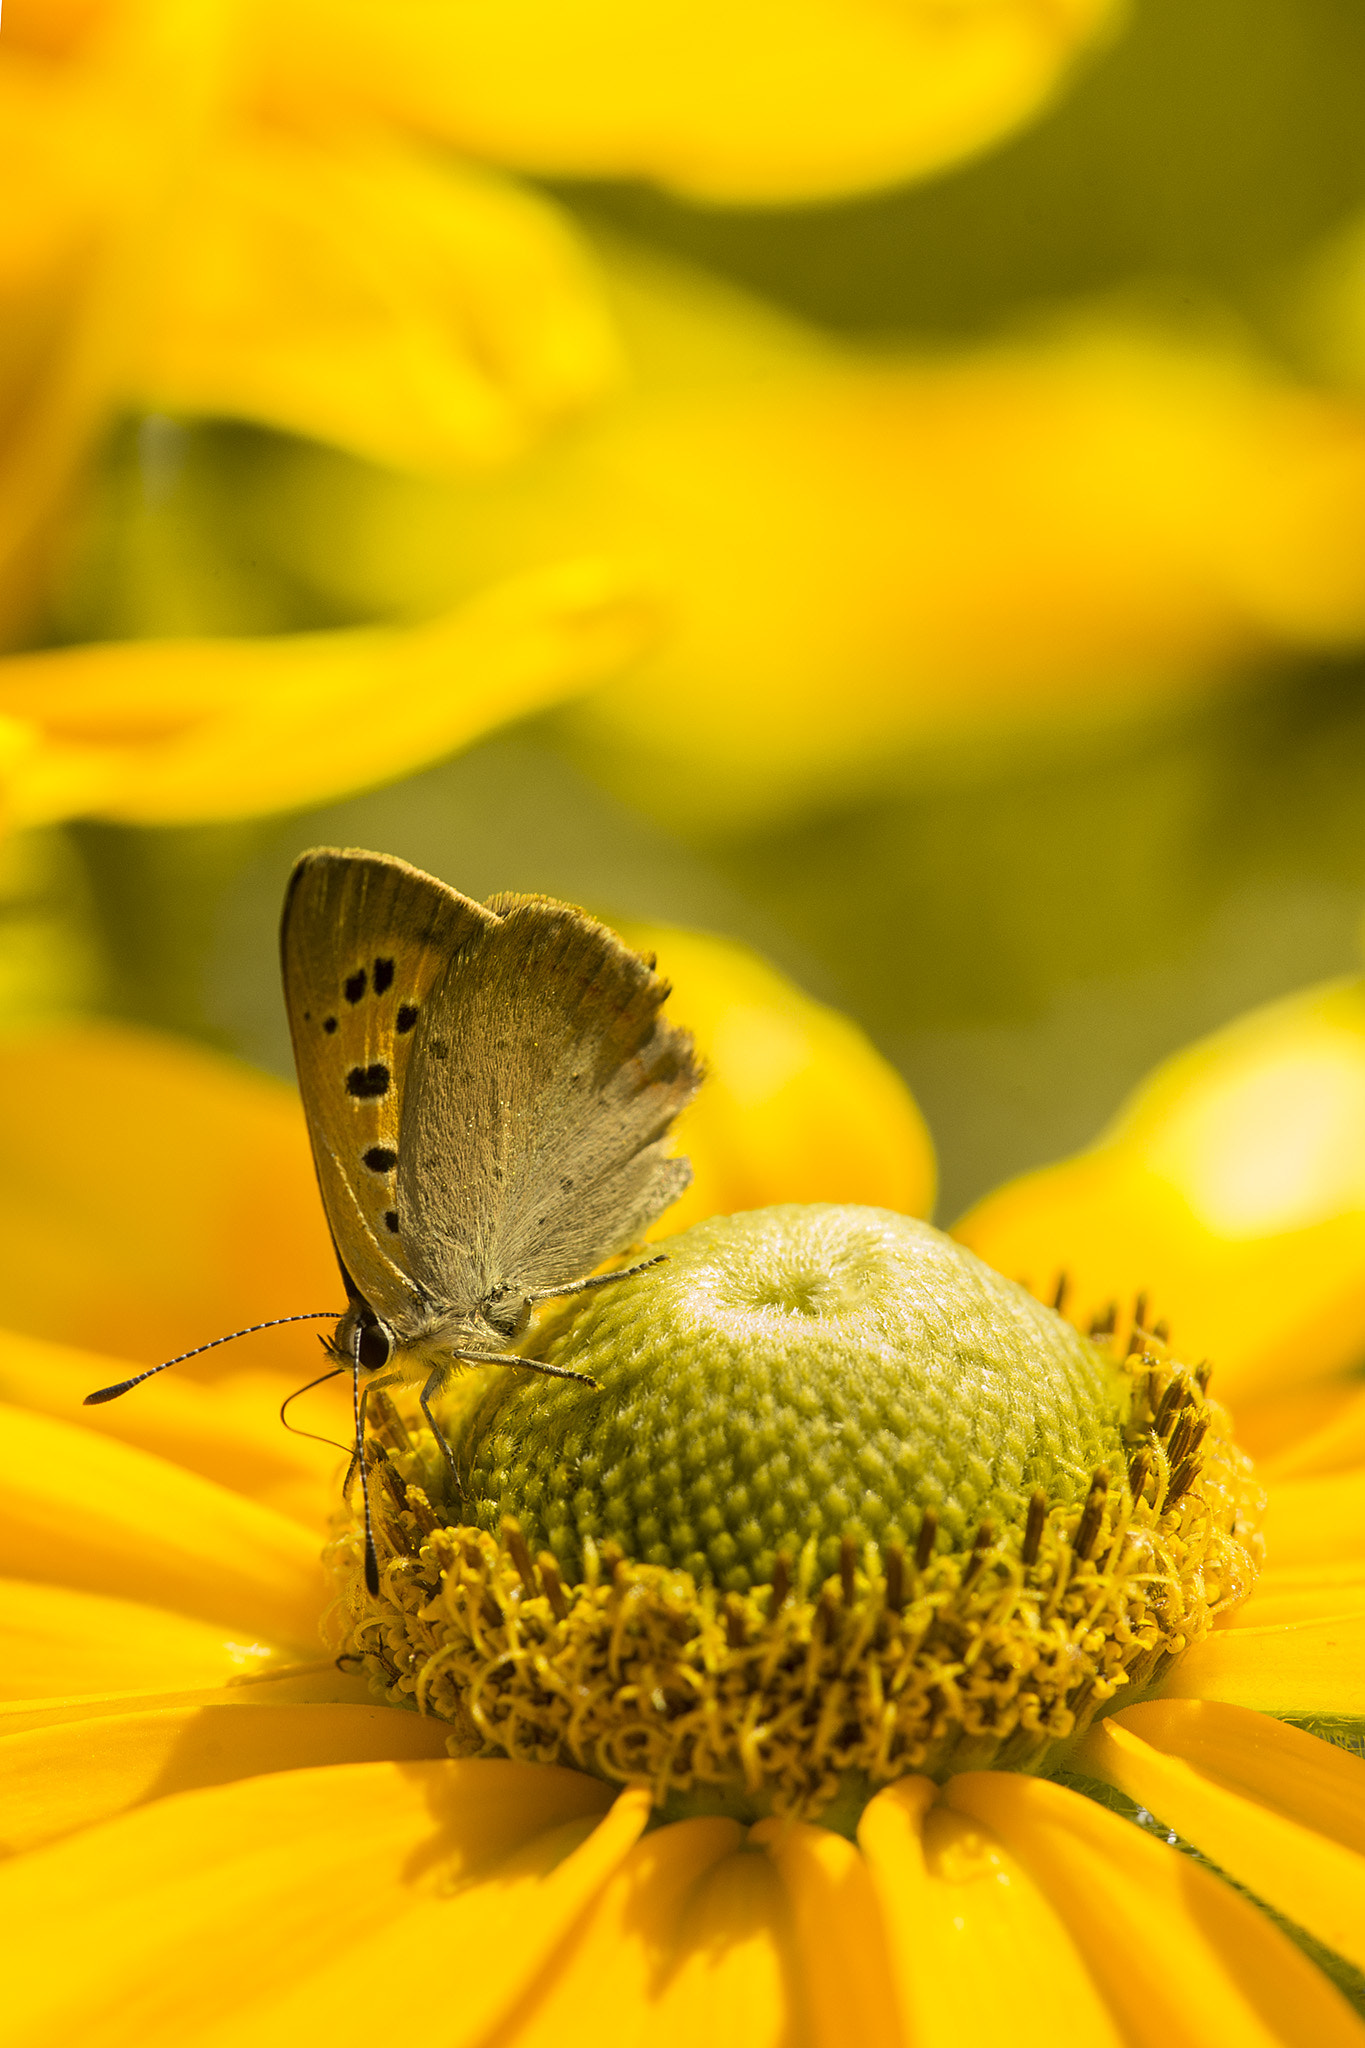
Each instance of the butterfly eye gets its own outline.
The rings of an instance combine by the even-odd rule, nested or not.
[[[359,1337],[358,1354],[359,1362],[366,1370],[377,1370],[387,1365],[392,1353],[392,1342],[389,1334],[382,1324],[375,1322],[362,1328]]]

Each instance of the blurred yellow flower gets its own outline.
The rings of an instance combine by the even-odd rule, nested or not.
[[[814,6],[794,17],[755,6],[636,25],[628,12],[397,5],[386,10],[255,7],[242,0],[11,0],[0,64],[0,148],[7,202],[0,232],[0,290],[9,336],[0,376],[0,586],[13,610],[28,598],[40,550],[86,448],[112,410],[136,404],[235,414],[326,439],[381,461],[437,466],[497,461],[604,390],[619,367],[611,327],[572,229],[553,203],[412,138],[412,130],[509,164],[660,170],[695,160],[704,181],[778,196],[881,182],[956,156],[1017,122],[1048,94],[1076,48],[1109,19],[1112,0],[985,0],[953,9]]]
[[[88,1027],[6,1044],[17,1088],[0,1166],[17,1333],[0,1345],[6,1411],[0,1513],[11,1580],[0,1590],[0,1834],[15,1857],[0,1879],[9,1979],[7,2035],[21,2048],[63,2040],[224,2048],[234,2041],[368,2043],[419,1999],[420,2026],[440,2044],[641,2043],[706,2028],[736,2042],[943,2048],[1009,2039],[1046,2048],[1063,2028],[1089,2044],[1359,2048],[1365,2029],[1326,1979],[1264,1914],[1210,1871],[1061,1784],[1003,1770],[901,1779],[869,1801],[853,1839],[810,1824],[692,1817],[647,1831],[649,1794],[554,1766],[445,1756],[445,1724],[385,1705],[317,1655],[328,1451],[275,1430],[263,1391],[214,1353],[143,1401],[80,1409],[80,1395],[119,1369],[94,1349],[154,1358],[167,1342],[335,1287],[297,1106],[286,1090],[164,1041]],[[1325,1557],[1313,1515],[1327,1481],[1272,1485],[1270,1566],[1250,1600],[1175,1664],[1163,1695],[1096,1723],[1075,1759],[1330,1949],[1365,1966],[1365,1764],[1265,1714],[1355,1713],[1365,1675],[1365,1455]],[[831,1102],[848,1104],[860,1061],[874,1107],[888,1103],[886,1079],[810,1019],[810,1102],[829,1052]],[[715,988],[737,987],[801,1020],[754,963],[716,951]],[[723,1034],[706,1047],[717,1080],[742,1123],[746,1063],[731,1068]],[[679,982],[705,1014],[706,942],[679,941]],[[298,1339],[275,1331],[275,1385]],[[753,1150],[740,1130],[728,1146],[752,1174]]]
[[[277,507],[263,514],[284,559],[335,600],[379,610],[434,606],[458,591],[582,546],[638,563],[664,601],[670,626],[644,663],[575,704],[566,729],[595,773],[681,827],[728,827],[832,802],[896,777],[908,749],[1007,743],[1032,720],[1094,727],[1148,704],[1226,683],[1278,649],[1324,650],[1358,643],[1365,631],[1365,415],[1355,404],[1299,388],[1234,349],[1161,338],[1111,320],[946,359],[853,351],[731,289],[676,267],[605,247],[602,260],[634,375],[628,388],[574,433],[493,475],[447,483],[396,477],[346,481],[328,462],[282,457]]]
[[[1025,1176],[985,1198],[955,1226],[955,1235],[1002,1271],[1048,1289],[1064,1267],[1069,1283],[1069,1313],[1082,1322],[1144,1290],[1153,1320],[1169,1321],[1184,1354],[1216,1358],[1219,1392],[1238,1412],[1274,1390],[1284,1395],[1356,1368],[1365,1347],[1365,982],[1345,981],[1310,990],[1255,1011],[1167,1062],[1140,1088],[1093,1147],[1058,1165]]]
[[[1124,10],[1112,0],[904,0],[892,7],[873,0],[748,0],[634,8],[615,0],[519,0],[399,1],[379,15],[356,0],[326,6],[295,0],[289,7],[261,6],[254,27],[266,90],[288,101],[325,93],[343,105],[378,111],[494,162],[553,176],[647,178],[709,201],[765,202],[815,198],[894,182],[950,164],[1010,131],[1049,99],[1081,48],[1115,25]]]
[[[502,723],[563,700],[629,663],[659,631],[658,605],[636,579],[601,561],[566,562],[484,591],[444,617],[419,625],[268,638],[107,643],[17,655],[0,662],[0,821],[30,827],[82,815],[150,825],[246,817],[299,807],[401,777]]]

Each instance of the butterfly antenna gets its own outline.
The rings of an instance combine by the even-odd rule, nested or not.
[[[353,1404],[355,1435],[355,1460],[358,1464],[361,1483],[365,1540],[364,1573],[367,1588],[371,1595],[377,1597],[380,1589],[377,1556],[373,1534],[363,1430],[363,1413],[364,1403],[360,1385],[360,1350],[362,1331],[358,1325],[355,1331],[352,1366],[353,1374]]]
[[[321,1443],[345,1453],[349,1448],[332,1440],[299,1428],[287,1421],[287,1409],[297,1398],[345,1370],[344,1365],[338,1365],[292,1392],[281,1404],[278,1417],[287,1430],[304,1438]]]
[[[95,1391],[84,1398],[83,1405],[99,1405],[119,1397],[151,1377],[204,1352],[252,1334],[284,1324],[305,1320],[327,1319],[340,1320],[340,1311],[306,1312],[277,1318],[241,1329],[210,1341],[153,1367],[144,1370],[121,1382]]]

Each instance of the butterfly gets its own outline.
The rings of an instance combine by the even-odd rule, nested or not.
[[[437,1443],[452,1457],[429,1406],[445,1378],[462,1365],[491,1363],[579,1379],[571,1370],[509,1352],[540,1302],[618,1281],[641,1267],[595,1275],[597,1266],[634,1244],[691,1182],[690,1163],[665,1151],[669,1128],[702,1081],[690,1035],[661,1016],[669,985],[606,927],[575,907],[540,896],[500,895],[480,904],[392,855],[319,848],[301,856],[288,883],[280,931],[284,995],[317,1177],[349,1304],[337,1324],[332,1349],[372,1386],[414,1382]]]

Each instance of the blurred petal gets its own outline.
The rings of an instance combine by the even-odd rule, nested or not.
[[[724,1857],[697,1881],[677,1933],[672,1966],[638,2015],[638,2040],[649,2048],[694,2048],[702,2038],[717,2048],[795,2048],[805,2035],[793,1987],[795,1958],[788,1905],[771,1861],[758,1855],[740,1853]],[[593,2016],[587,1999],[568,2033],[589,2048],[601,2041],[600,2015]],[[862,2035],[860,2048],[881,2048],[877,2035]],[[820,2048],[833,2048],[827,2032],[816,2029]],[[520,2044],[520,2029],[513,2029],[510,2036]]]
[[[446,1757],[444,1725],[400,1709],[378,1706],[229,1706],[212,1704],[144,1711],[8,1734],[0,1722],[0,1851],[16,1853],[174,1793],[272,1773],[352,1762]]]
[[[632,660],[656,628],[653,607],[634,582],[604,563],[579,560],[487,592],[448,617],[423,626],[307,635],[253,641],[125,642],[17,656],[0,665],[0,714],[27,723],[35,742],[11,764],[7,799],[13,821],[28,825],[80,814],[148,824],[246,817],[314,802],[402,776],[505,722],[570,696]]]
[[[344,1303],[323,1217],[300,1106],[293,1089],[220,1056],[170,1038],[109,1024],[92,1023],[6,1036],[3,1049],[11,1082],[0,1140],[0,1234],[7,1248],[6,1317],[18,1329],[113,1356],[152,1363],[271,1316]],[[304,1325],[255,1335],[237,1354],[309,1378],[317,1369],[317,1344]],[[233,1371],[233,1350],[219,1350],[175,1370],[207,1379]],[[159,1389],[149,1386],[128,1399],[154,1402]]]
[[[1365,1343],[1365,983],[1332,983],[1260,1009],[1157,1068],[1090,1152],[1012,1183],[984,1200],[955,1226],[955,1234],[998,1269],[1048,1287],[1062,1267],[1070,1275],[1072,1312],[1079,1320],[1144,1290],[1182,1357],[1213,1359],[1215,1392],[1232,1402],[1354,1366]]]
[[[285,1657],[240,1631],[234,1635],[208,1621],[128,1599],[46,1583],[0,1580],[0,1698],[16,1700],[51,1700],[64,1694],[75,1696],[220,1687],[231,1679],[281,1666]],[[0,1721],[0,1731],[9,1732],[9,1721]]]
[[[672,631],[629,679],[606,685],[571,713],[571,728],[594,773],[688,830],[742,825],[894,780],[906,750],[1050,720],[1101,722],[1216,684],[1274,648],[1351,645],[1365,630],[1365,412],[1285,384],[1238,356],[1110,332],[935,361],[861,356],[741,295],[671,267],[618,254],[608,272],[634,376],[632,387],[581,431],[496,476],[443,487],[401,479],[361,478],[343,499],[333,465],[294,463],[274,518],[280,552],[338,600],[379,610],[446,603],[454,593],[582,548],[642,563],[671,609]]]
[[[1234,2042],[1246,2048],[1362,2048],[1365,2029],[1327,1980],[1271,1922],[1218,1879],[1093,1802],[1040,1779],[997,1772],[968,1774],[950,1781],[943,1794],[946,1804],[982,1822],[1018,1858],[1062,1920],[1133,2048],[1209,2048],[1210,2043]]]
[[[135,1449],[21,1410],[8,1409],[0,1433],[0,1552],[13,1576],[138,1600],[244,1631],[247,1644],[258,1632],[268,1640],[315,1649],[326,1596],[315,1533],[257,1504]]]
[[[1365,1605],[1343,1598],[1334,1616],[1273,1625],[1219,1628],[1184,1654],[1160,1689],[1164,1697],[1208,1699],[1270,1713],[1359,1717],[1365,1693]]]
[[[1262,1571],[1256,1581],[1250,1598],[1221,1624],[1231,1628],[1259,1628],[1336,1618],[1365,1612],[1365,1556],[1340,1562],[1325,1561]]]
[[[676,1126],[676,1149],[691,1158],[695,1176],[692,1188],[663,1218],[662,1232],[671,1235],[703,1217],[785,1202],[850,1201],[924,1215],[932,1208],[935,1170],[932,1144],[920,1112],[897,1074],[850,1019],[811,999],[754,953],[731,941],[667,927],[630,924],[622,929],[630,944],[657,957],[673,989],[672,1013],[693,1032],[705,1065],[707,1084]]]
[[[246,417],[327,441],[378,462],[424,469],[502,460],[522,449],[545,424],[599,396],[618,372],[617,351],[608,316],[585,254],[551,203],[469,166],[445,163],[397,143],[351,135],[321,144],[275,131],[242,129],[208,159],[164,243],[133,394],[151,408]]]
[[[543,173],[604,177],[650,177],[709,200],[772,201],[856,190],[928,171],[979,149],[1029,116],[1051,93],[1079,47],[1114,20],[1110,0],[969,0],[946,9],[917,0],[889,9],[868,0],[801,0],[656,6],[645,12],[608,0],[568,7],[545,0],[466,0],[458,7],[408,0],[376,14],[350,1],[323,11],[303,5],[260,10],[271,91],[282,100],[317,90],[317,82],[444,136],[473,153]]]
[[[918,2048],[990,2048],[1006,2039],[1020,2048],[1048,2048],[1058,2040],[1058,2016],[1065,2013],[1065,2035],[1092,2048],[1119,2048],[1120,2035],[1061,1921],[1025,1871],[989,1831],[936,1802],[937,1789],[926,1779],[909,1779],[881,1792],[865,1810],[858,1834],[891,1943],[906,2037]]]
[[[284,1773],[175,1796],[22,1858],[0,1871],[0,1900],[11,1937],[31,1963],[6,2012],[10,2039],[19,2043],[78,2038],[96,2048],[130,2040],[176,2046],[250,2038],[262,2048],[287,2048],[305,2038],[361,2045],[391,2016],[395,1969],[436,1957],[449,1992],[443,2040],[463,2041],[482,2031],[536,1972],[640,1832],[648,1804],[628,1793],[593,1833],[609,1794],[584,1774],[494,1762],[408,1762],[347,1765]],[[57,1932],[74,1924],[83,1930],[78,1944]]]
[[[171,1376],[148,1398],[124,1398],[92,1407],[83,1405],[88,1393],[132,1375],[138,1367],[90,1352],[72,1350],[0,1330],[0,1400],[128,1443],[320,1528],[338,1499],[339,1450],[289,1433],[279,1424],[279,1384],[266,1373],[235,1373],[211,1389]],[[318,1390],[310,1399],[320,1412],[308,1412],[313,1428],[346,1427],[346,1416]]]
[[[1365,1762],[1295,1729],[1236,1707],[1180,1700],[1139,1706],[1099,1724],[1077,1753],[1080,1766],[1113,1784],[1198,1848],[1261,1899],[1356,1965],[1365,1964]]]
[[[1365,1389],[1342,1389],[1338,1405],[1319,1426],[1277,1445],[1262,1438],[1258,1466],[1265,1478],[1277,1480],[1320,1475],[1365,1467]],[[1253,1456],[1257,1453],[1249,1442],[1239,1414],[1239,1439]]]

